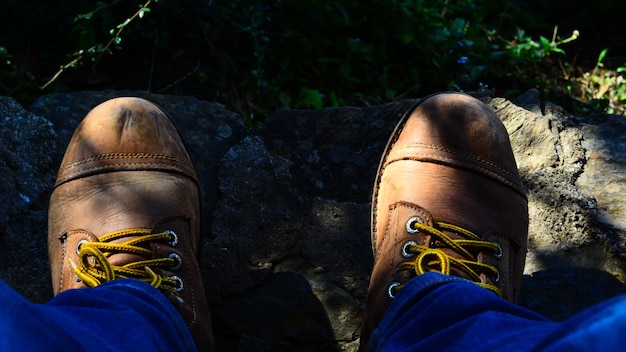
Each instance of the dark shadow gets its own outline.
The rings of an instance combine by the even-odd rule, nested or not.
[[[521,293],[519,300],[520,305],[537,312],[552,320],[562,321],[587,308],[616,296],[626,294],[626,286],[611,274],[595,268],[571,267],[563,267],[536,272],[531,275],[524,275]]]
[[[331,200],[355,202],[370,202],[372,188],[376,172],[384,147],[401,116],[414,104],[414,100],[404,100],[399,102],[363,108],[340,107],[317,110],[277,110],[256,133],[262,137],[269,151],[292,161],[293,186],[313,196]]]
[[[229,297],[212,309],[212,315],[216,339],[217,351],[322,351],[335,352],[339,350],[335,341],[334,333],[324,307],[313,293],[310,284],[301,276],[291,272],[273,273],[258,286],[237,297]]]

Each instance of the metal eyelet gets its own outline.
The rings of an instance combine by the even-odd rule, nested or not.
[[[394,299],[396,295],[396,293],[393,293],[394,288],[400,286],[400,283],[396,282],[393,282],[389,287],[387,291],[388,295],[391,299]]]
[[[82,240],[81,240],[77,243],[76,248],[76,254],[78,255],[80,251],[80,249],[83,243],[89,242],[85,239],[84,239]]]
[[[171,253],[167,256],[170,258],[174,259],[175,263],[174,264],[171,268],[171,270],[175,271],[179,269],[182,265],[182,259],[180,255],[176,253]]]
[[[402,249],[402,253],[403,257],[408,258],[410,258],[414,256],[414,254],[408,251],[409,247],[409,246],[413,245],[417,246],[418,244],[416,241],[410,240],[403,245]]]
[[[494,254],[494,258],[499,260],[500,259],[501,259],[503,255],[503,251],[501,247],[498,242],[495,242],[497,246],[498,252]]]
[[[500,275],[498,270],[496,270],[496,275],[497,275],[494,280],[495,283],[499,283],[500,279]]]
[[[179,292],[182,292],[184,288],[184,284],[182,279],[178,276],[175,275],[170,277],[175,280],[176,280],[177,284],[176,286],[176,290]]]
[[[411,234],[415,234],[419,232],[420,231],[413,226],[417,223],[424,224],[424,220],[420,217],[416,216],[413,216],[407,221],[406,226],[406,231]]]
[[[178,244],[178,236],[174,231],[170,230],[163,231],[173,237],[172,238],[169,242],[168,242],[170,246],[174,247],[175,246]]]

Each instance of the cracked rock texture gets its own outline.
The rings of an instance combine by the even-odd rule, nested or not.
[[[200,261],[219,351],[356,351],[372,260],[369,229],[371,187],[382,150],[398,119],[415,101],[409,100],[364,108],[344,107],[315,110],[277,110],[261,128],[247,128],[240,117],[216,104],[188,97],[156,95],[137,91],[100,91],[44,95],[25,109],[10,98],[0,96],[0,166],[4,179],[0,209],[0,277],[34,302],[45,302],[52,298],[47,263],[47,202],[58,164],[75,126],[92,107],[114,96],[141,96],[158,104],[171,115],[187,143],[201,180],[203,228]],[[507,128],[529,198],[530,224],[529,248],[520,304],[559,321],[597,302],[625,292],[626,188],[626,119],[622,116],[602,115],[589,120],[577,119],[550,102],[540,102],[537,91],[530,91],[513,101],[497,98],[481,97],[501,118]]]

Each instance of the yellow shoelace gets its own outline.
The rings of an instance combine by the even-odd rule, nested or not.
[[[113,232],[100,237],[98,242],[85,241],[79,244],[77,251],[79,260],[78,265],[69,259],[70,263],[74,269],[75,273],[87,286],[94,287],[117,278],[134,278],[148,283],[156,288],[173,293],[177,295],[182,283],[177,277],[164,277],[154,272],[152,268],[159,267],[170,269],[180,264],[175,258],[169,257],[141,260],[132,262],[121,266],[113,265],[107,260],[111,255],[123,253],[137,255],[147,259],[152,257],[152,251],[147,248],[150,242],[168,242],[177,241],[176,234],[170,231],[154,233],[149,229],[138,228]],[[129,240],[118,243],[111,243],[111,241],[131,236]]]
[[[406,257],[417,256],[409,261],[401,263],[398,268],[399,271],[414,271],[417,276],[432,271],[440,272],[449,276],[452,268],[462,271],[468,278],[483,287],[501,295],[501,291],[497,286],[481,282],[480,273],[484,273],[499,282],[499,274],[496,267],[478,262],[476,255],[471,253],[488,250],[492,252],[497,259],[502,254],[500,246],[496,243],[481,240],[479,236],[463,228],[443,222],[437,222],[436,226],[440,229],[454,232],[465,238],[453,239],[443,232],[435,228],[423,224],[415,220],[409,225],[416,231],[430,234],[432,238],[430,247],[419,245],[415,242],[405,245],[403,251]],[[449,249],[459,254],[462,258],[454,258],[442,250]],[[395,294],[404,285],[398,285],[394,288]]]

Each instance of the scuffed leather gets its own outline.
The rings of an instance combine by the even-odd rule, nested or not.
[[[154,243],[151,248],[156,258],[176,251],[182,258],[182,265],[175,273],[159,270],[159,274],[168,276],[175,274],[182,278],[185,286],[181,294],[182,303],[174,297],[169,297],[187,323],[200,351],[211,350],[213,345],[211,321],[196,256],[200,240],[199,187],[192,163],[175,126],[161,109],[144,99],[126,97],[109,100],[95,107],[78,126],[65,152],[50,201],[48,239],[53,289],[55,295],[65,290],[85,287],[77,280],[67,258],[77,261],[76,246],[82,239],[93,240],[109,232],[132,228],[149,228],[156,232],[173,229],[178,235],[179,243],[174,247]],[[120,254],[111,257],[109,261],[118,265],[137,260],[133,256]]]
[[[481,275],[482,282],[498,285],[507,300],[516,301],[521,283],[527,247],[528,217],[527,198],[521,182],[507,132],[500,120],[490,108],[476,99],[464,94],[454,93],[440,93],[422,100],[403,117],[394,131],[382,156],[373,191],[371,235],[375,262],[369,288],[361,336],[361,351],[367,350],[371,334],[381,321],[391,301],[387,292],[388,286],[394,281],[411,279],[404,273],[396,275],[396,266],[407,259],[401,255],[402,245],[411,239],[428,246],[431,239],[424,235],[409,235],[406,230],[406,222],[411,216],[420,215],[429,226],[437,222],[447,222],[471,231],[487,241],[496,242],[501,246],[503,256],[497,260],[492,253],[479,253],[478,260],[498,268],[500,281]],[[448,233],[452,237],[457,235]]]

